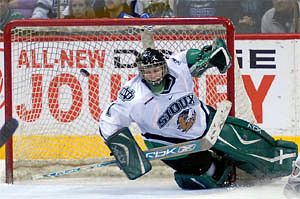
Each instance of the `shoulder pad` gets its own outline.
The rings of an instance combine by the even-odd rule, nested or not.
[[[170,58],[173,62],[179,65],[181,64],[181,62],[173,57],[174,58]]]
[[[172,54],[169,59],[171,61],[175,63],[176,64],[180,65],[181,63],[185,63],[187,62],[186,57],[186,55],[187,51],[185,50],[186,51],[182,51],[178,53]]]

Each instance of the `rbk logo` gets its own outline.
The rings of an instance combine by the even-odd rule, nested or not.
[[[196,144],[188,144],[190,145],[176,147],[172,148],[168,148],[164,150],[160,151],[147,152],[145,155],[147,159],[154,159],[168,157],[172,157],[177,155],[178,154],[183,154],[185,153],[194,151],[197,146]]]

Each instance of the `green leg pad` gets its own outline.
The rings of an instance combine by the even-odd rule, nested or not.
[[[227,154],[230,159],[234,161],[237,167],[256,177],[262,178],[265,177],[277,177],[286,176],[290,174],[292,170],[292,163],[297,156],[298,148],[296,144],[292,142],[281,140],[275,140],[268,134],[257,126],[242,120],[235,118],[229,117],[226,121],[225,125],[216,144],[214,145],[213,149]]]

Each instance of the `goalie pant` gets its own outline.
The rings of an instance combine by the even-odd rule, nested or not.
[[[286,176],[290,174],[292,170],[292,163],[297,156],[298,148],[296,143],[282,140],[276,140],[258,126],[240,119],[232,117],[228,117],[224,126],[216,143],[210,151],[197,153],[188,155],[178,158],[163,160],[165,163],[175,169],[175,180],[180,187],[184,189],[205,189],[222,187],[230,185],[231,175],[235,166],[253,176],[259,179],[266,178],[272,178]],[[157,147],[162,145],[146,141],[147,147]],[[211,111],[210,118],[215,114]],[[210,173],[212,169],[214,173]]]

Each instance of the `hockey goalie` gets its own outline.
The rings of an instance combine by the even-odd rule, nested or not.
[[[159,50],[148,48],[136,59],[139,75],[126,83],[118,95],[118,99],[110,104],[103,112],[100,119],[100,133],[115,157],[119,166],[130,179],[136,179],[151,170],[151,164],[135,141],[128,127],[133,122],[137,123],[141,130],[144,141],[149,149],[199,139],[204,139],[216,112],[213,108],[206,105],[195,96],[193,78],[201,76],[206,69],[216,67],[221,73],[225,73],[231,64],[230,57],[225,42],[221,39],[215,39],[212,45],[205,46],[201,49],[191,49],[172,55],[167,60]],[[296,143],[280,140],[275,140],[266,132],[255,125],[243,120],[229,116],[215,144],[208,150],[161,160],[168,166],[174,169],[175,182],[183,189],[206,189],[224,187],[230,185],[234,168],[236,167],[258,178],[270,178],[290,175],[292,168],[292,163],[296,158],[298,149]]]

